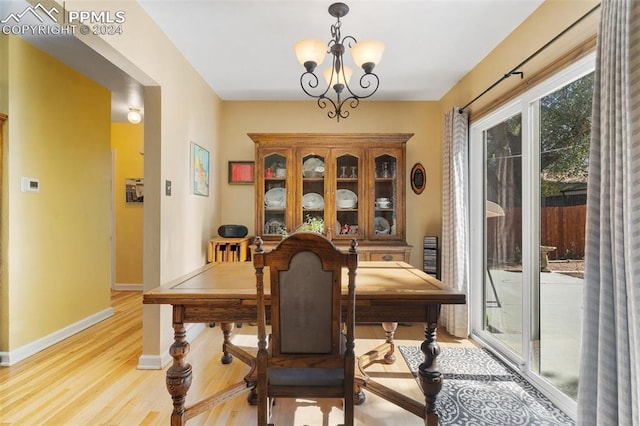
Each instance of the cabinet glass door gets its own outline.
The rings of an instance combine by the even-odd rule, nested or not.
[[[362,218],[360,205],[360,201],[364,195],[361,188],[364,177],[364,172],[361,160],[361,155],[357,156],[351,153],[346,153],[336,156],[335,161],[336,166],[334,172],[336,185],[335,186],[335,220],[333,234],[335,239],[343,239],[361,238],[363,233],[361,220]]]
[[[291,208],[287,204],[287,179],[286,156],[279,154],[271,154],[264,157],[264,184],[263,231],[264,235],[271,236],[283,234],[287,227],[287,208]]]
[[[397,224],[397,204],[399,200],[398,188],[396,176],[397,170],[398,160],[396,156],[389,154],[382,154],[374,157],[374,196],[373,201],[374,220],[373,227],[374,237],[384,238],[396,236]]]
[[[310,153],[301,156],[302,183],[301,190],[301,213],[299,217],[299,230],[325,233],[325,192],[326,188],[325,183],[325,164],[326,154]]]

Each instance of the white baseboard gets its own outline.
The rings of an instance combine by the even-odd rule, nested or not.
[[[161,355],[141,355],[138,362],[137,369],[142,370],[159,370],[163,368],[171,361],[171,357],[169,354],[168,350]]]
[[[113,286],[113,290],[118,291],[142,291],[143,289],[143,284],[141,283],[114,283]]]
[[[10,366],[31,356],[42,350],[47,348],[67,338],[112,316],[113,316],[113,308],[110,307],[83,319],[46,336],[12,351],[6,352],[0,352],[0,366]]]
[[[140,355],[137,368],[141,370],[158,370],[162,369],[172,361],[172,359],[169,353],[169,347],[166,351],[159,355]],[[191,342],[206,328],[205,324],[197,323],[192,324],[187,324],[186,329],[186,338],[187,342]]]

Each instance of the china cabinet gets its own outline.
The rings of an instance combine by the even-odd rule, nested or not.
[[[338,245],[347,247],[349,240],[357,238],[362,260],[400,260],[409,262],[410,248],[406,243],[405,198],[405,144],[413,134],[401,133],[298,134],[288,133],[249,133],[249,137],[255,142],[256,179],[255,183],[256,193],[255,232],[268,243],[276,244],[284,234],[300,230],[320,230]]]

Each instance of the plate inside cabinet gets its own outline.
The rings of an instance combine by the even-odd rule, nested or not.
[[[308,193],[303,196],[303,209],[324,209],[324,200],[321,194],[315,193]]]
[[[281,220],[277,219],[270,219],[265,223],[264,228],[264,233],[267,234],[275,234],[280,233],[284,230],[286,229],[285,223]]]
[[[336,192],[336,203],[337,207],[342,209],[355,208],[357,204],[357,195],[353,192],[347,189],[337,189]]]
[[[325,168],[324,163],[320,158],[312,157],[304,161],[302,169],[303,171],[303,176],[309,178],[316,178],[323,177]]]
[[[272,188],[266,192],[264,196],[264,200],[265,206],[270,207],[285,207],[286,203],[286,188]]]
[[[377,216],[374,221],[375,227],[375,231],[376,235],[388,235],[390,231],[390,225],[388,221],[383,217],[379,216]]]

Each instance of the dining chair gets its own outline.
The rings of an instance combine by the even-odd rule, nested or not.
[[[261,238],[256,237],[256,248],[253,259],[256,277],[258,324],[258,350],[256,359],[257,379],[257,425],[265,426],[270,418],[275,398],[342,398],[344,402],[344,425],[353,426],[354,416],[354,381],[355,365],[354,342],[356,269],[358,264],[357,243],[354,239],[347,253],[342,252],[328,239],[321,234],[310,232],[300,232],[283,239],[273,250],[265,252]],[[347,299],[342,296],[342,273],[344,267],[348,272]],[[271,322],[271,333],[267,341],[267,318]],[[269,294],[265,294],[265,284],[269,289]],[[269,275],[265,280],[265,267]]]

